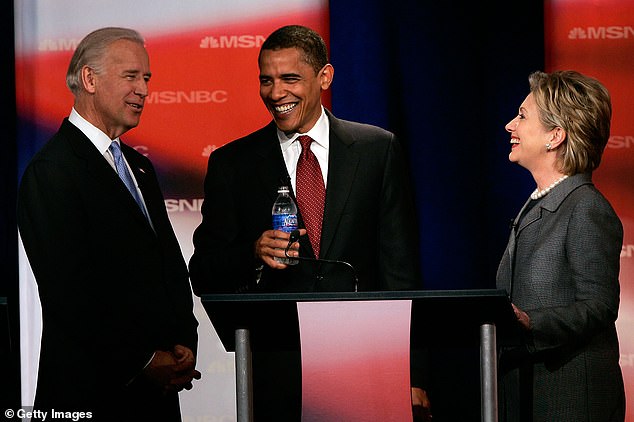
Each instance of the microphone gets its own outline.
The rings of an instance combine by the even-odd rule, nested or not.
[[[286,254],[288,258],[288,256],[287,254],[288,250],[292,244],[298,241],[300,237],[300,233],[298,229],[297,229],[290,231],[290,235],[289,242],[285,251],[285,255]]]
[[[317,263],[322,263],[333,264],[337,265],[344,266],[351,271],[353,276],[354,282],[354,293],[358,292],[358,279],[356,271],[352,265],[346,261],[322,259],[318,258],[302,257],[301,256],[295,257],[289,256],[288,252],[292,244],[298,241],[300,237],[300,233],[298,229],[297,229],[290,232],[290,236],[289,241],[285,250],[285,256],[290,259],[296,259],[302,261],[307,261]]]

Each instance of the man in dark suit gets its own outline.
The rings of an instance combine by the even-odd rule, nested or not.
[[[298,265],[287,265],[274,260],[284,256],[289,239],[288,233],[272,229],[271,211],[280,185],[288,185],[299,199],[299,158],[302,154],[301,135],[308,135],[312,140],[309,148],[316,157],[321,175],[316,175],[325,190],[320,232],[307,224],[307,210],[299,200],[299,221],[302,237],[291,248],[290,255],[346,261],[358,272],[358,289],[368,291],[421,289],[416,221],[405,162],[401,148],[394,135],[380,128],[338,119],[322,106],[320,95],[330,87],[334,74],[323,39],[309,28],[294,25],[281,28],[272,33],[263,44],[259,56],[260,96],[274,119],[268,126],[224,146],[211,153],[205,183],[205,199],[202,209],[203,221],[194,233],[194,253],[190,262],[192,285],[196,294],[224,292],[284,292],[353,291],[355,282],[352,274],[340,265],[300,261]],[[299,420],[301,392],[300,362],[280,357],[278,366],[273,365],[274,356],[263,357],[262,348],[275,341],[251,329],[254,339],[254,408],[256,420]],[[417,387],[413,391],[414,405],[429,407],[425,391]]]
[[[35,408],[42,411],[89,412],[92,420],[180,420],[178,391],[191,388],[192,380],[201,376],[195,369],[197,327],[186,266],[166,211],[154,169],[149,160],[121,142],[119,137],[138,124],[147,94],[150,75],[149,59],[142,38],[136,31],[122,28],[103,28],[90,33],[78,45],[68,69],[67,83],[75,98],[73,109],[54,136],[33,158],[22,177],[18,200],[18,222],[21,236],[38,286],[42,309],[43,327]]]

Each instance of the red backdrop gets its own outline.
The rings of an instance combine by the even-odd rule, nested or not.
[[[631,165],[634,155],[634,104],[632,100],[634,93],[634,2],[627,0],[551,0],[545,2],[545,15],[546,65],[548,71],[556,70],[573,69],[597,78],[604,83],[611,93],[613,109],[611,136],[600,167],[594,174],[595,183],[611,202],[624,225],[624,241],[621,257],[621,304],[617,325],[621,349],[621,362],[629,404],[634,402],[634,263],[632,258],[634,249],[634,176]],[[634,406],[628,406],[627,420],[634,421]]]

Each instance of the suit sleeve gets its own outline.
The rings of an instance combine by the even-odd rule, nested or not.
[[[255,240],[244,232],[244,226],[239,219],[241,214],[235,195],[240,195],[234,190],[237,188],[228,175],[233,171],[221,160],[217,159],[215,153],[210,156],[204,184],[205,198],[202,207],[202,221],[195,231],[193,236],[194,252],[189,264],[190,276],[194,293],[200,295],[207,293],[233,293],[247,290],[255,284],[256,268],[261,264],[255,259],[254,244]]]
[[[415,290],[422,289],[418,236],[418,228],[408,167],[401,148],[396,138],[392,138],[388,151],[382,189],[382,198],[380,212],[379,236],[380,242],[380,273],[384,278],[383,283],[390,290]],[[414,348],[410,351],[410,369],[411,385],[425,390],[428,388],[430,372],[429,363],[429,351],[426,347]]]
[[[422,288],[421,278],[417,218],[415,212],[410,176],[407,164],[400,146],[396,138],[392,136],[387,153],[381,194],[379,232],[379,244],[380,250],[379,257],[380,273],[383,278],[382,283],[387,290],[414,290]]]
[[[156,264],[160,266],[165,283],[167,295],[171,302],[174,314],[170,321],[172,325],[170,330],[171,338],[167,345],[168,349],[177,344],[188,346],[196,355],[198,343],[198,336],[197,331],[198,323],[193,313],[193,300],[188,271],[175,233],[168,216],[163,196],[154,167],[148,158],[141,156],[136,157],[144,163],[143,168],[147,169],[146,179],[148,183],[144,183],[143,189],[145,199],[150,211],[162,254],[162,262]]]

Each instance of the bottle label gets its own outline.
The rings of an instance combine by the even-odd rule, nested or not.
[[[273,228],[276,230],[280,230],[286,232],[290,232],[298,228],[297,214],[274,214],[273,217]]]

